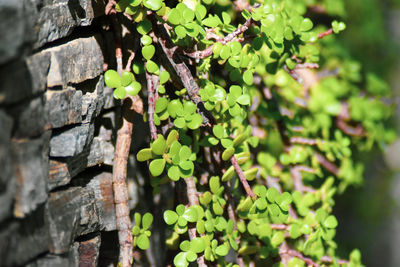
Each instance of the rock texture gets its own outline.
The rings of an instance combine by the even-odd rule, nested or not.
[[[113,162],[118,101],[113,100],[112,90],[104,86],[103,68],[105,61],[104,46],[114,42],[113,35],[102,30],[101,24],[107,23],[104,14],[105,0],[0,0],[0,221],[0,266],[24,266],[35,267],[94,266],[115,264],[118,257],[118,245],[113,197],[111,166]],[[107,247],[103,255],[101,249]]]

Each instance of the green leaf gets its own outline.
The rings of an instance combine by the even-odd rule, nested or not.
[[[312,21],[308,18],[304,18],[302,22],[301,21],[300,30],[303,32],[308,31],[312,29],[313,25]]]
[[[192,251],[188,251],[186,254],[186,257],[187,261],[192,262],[196,260],[197,258],[197,254]]]
[[[228,147],[227,150],[226,148],[222,154],[222,159],[225,161],[229,160],[234,154],[235,150],[233,147]]]
[[[144,65],[142,62],[133,62],[132,67],[132,71],[136,74],[138,75],[144,73],[145,70]]]
[[[192,206],[185,210],[185,211],[182,216],[184,218],[188,221],[191,222],[196,222],[198,219],[198,215],[197,211],[195,207]]]
[[[146,148],[141,150],[140,150],[137,155],[137,160],[140,161],[146,161],[153,158],[153,156],[151,148]]]
[[[192,161],[188,160],[186,161],[182,161],[179,163],[179,167],[183,170],[186,171],[190,171],[190,172],[194,169],[194,165]]]
[[[221,51],[223,47],[223,45],[222,44],[217,42],[218,43],[213,44],[213,48],[212,50],[215,57],[218,57],[219,56]]]
[[[162,112],[163,111],[167,108],[168,104],[168,100],[165,98],[161,97],[157,99],[155,106],[155,112],[158,113]]]
[[[220,256],[222,256],[222,257],[227,255],[229,251],[229,245],[225,244],[221,244],[223,245],[219,245],[215,250],[215,253]]]
[[[271,239],[271,243],[273,246],[277,246],[281,244],[284,240],[284,236],[283,232],[279,231],[280,232],[277,232],[273,235]]]
[[[323,224],[324,224],[325,227],[330,228],[336,228],[338,224],[338,222],[334,215],[329,215],[325,220]]]
[[[221,50],[219,56],[222,57],[220,58],[224,60],[227,59],[231,54],[231,50],[229,46],[225,45],[226,46],[223,46]]]
[[[104,78],[106,86],[112,88],[117,88],[121,86],[122,85],[121,80],[121,78],[119,74],[114,70],[107,70],[104,75]]]
[[[140,249],[145,250],[149,248],[150,244],[149,238],[144,234],[142,234],[138,236],[137,241],[137,245]]]
[[[174,120],[175,127],[176,126],[178,128],[184,128],[186,125],[185,119],[181,117],[180,117]]]
[[[250,96],[246,94],[244,95],[240,95],[242,96],[238,97],[236,101],[240,104],[243,105],[250,105]]]
[[[164,221],[169,225],[175,224],[177,222],[178,218],[178,214],[173,211],[169,210],[166,210],[163,215]]]
[[[147,45],[142,48],[142,53],[143,57],[147,60],[150,60],[153,56],[155,53],[155,47],[152,45]]]
[[[164,84],[170,79],[170,75],[168,71],[162,71],[160,75],[160,84]]]
[[[156,160],[152,160],[149,166],[150,172],[154,177],[158,176],[163,172],[165,165],[165,160],[163,159],[154,159]]]
[[[125,87],[127,86],[134,81],[134,75],[129,71],[124,71],[121,76],[121,85]]]
[[[194,252],[195,253],[200,253],[204,251],[206,246],[205,243],[204,239],[199,237],[195,237],[190,243],[190,250]]]
[[[171,180],[176,181],[178,181],[180,177],[180,173],[179,168],[178,166],[171,166],[168,170],[168,176]]]
[[[182,146],[179,152],[179,156],[181,160],[181,161],[185,161],[189,159],[191,155],[192,151],[191,150],[188,146]]]
[[[155,11],[159,10],[162,6],[162,0],[143,0],[143,2],[144,6],[151,10]]]
[[[250,169],[244,172],[244,174],[246,178],[246,180],[251,181],[255,179],[257,175],[258,171],[258,169],[257,168],[254,168]]]
[[[252,85],[253,83],[253,75],[252,71],[248,70],[246,70],[243,74],[243,81],[248,85]]]
[[[147,230],[151,225],[153,221],[153,215],[150,213],[146,213],[143,215],[142,222],[142,228],[143,230]]]
[[[140,227],[136,225],[132,228],[132,235],[136,236],[139,235],[140,231]]]
[[[166,142],[164,137],[160,134],[158,134],[158,137],[151,145],[152,152],[157,155],[161,155],[165,152],[166,146]]]
[[[184,29],[186,28],[180,25],[179,25],[175,28],[175,32],[177,36],[181,39],[184,39],[182,38],[186,37],[187,33],[186,29]]]
[[[178,267],[187,267],[189,264],[186,259],[186,252],[182,252],[178,253],[174,258],[174,262],[173,260],[175,266]]]
[[[141,44],[144,46],[152,44],[152,39],[151,37],[147,35],[143,35],[140,40],[141,40]]]
[[[148,60],[146,66],[147,71],[153,74],[157,74],[159,72],[159,68],[157,64],[154,62],[150,60]]]
[[[225,170],[225,173],[223,175],[221,180],[224,182],[226,182],[233,178],[233,177],[235,173],[234,167],[232,166],[230,166],[226,172]]]
[[[175,8],[171,10],[168,16],[168,22],[172,24],[172,25],[176,25],[180,24],[181,19],[182,15],[180,11],[177,9]]]
[[[346,26],[347,25],[343,22],[339,22],[335,20],[332,23],[332,28],[335,34],[336,32],[336,34],[339,33],[341,31],[345,30]]]
[[[207,11],[206,7],[200,4],[196,4],[195,9],[195,14],[196,18],[200,21],[206,16],[207,12]]]
[[[269,202],[273,203],[274,201],[275,203],[275,199],[280,195],[279,191],[275,188],[273,187],[269,187],[267,191],[266,196]]]
[[[182,103],[178,100],[175,99],[175,100],[170,101],[167,108],[168,112],[172,118],[176,118],[177,114],[178,113],[183,112],[183,107]]]
[[[136,81],[131,82],[127,87],[126,85],[125,89],[126,93],[132,96],[136,96],[138,94],[142,87],[140,83]]]
[[[151,22],[149,20],[145,19],[146,20],[143,20],[137,24],[136,28],[138,32],[142,35],[145,35],[151,30],[152,26]]]
[[[218,176],[214,176],[210,178],[209,183],[210,188],[211,192],[215,194],[217,193],[220,186],[219,178]]]
[[[203,120],[200,114],[196,113],[197,114],[194,114],[191,121],[187,123],[187,127],[190,129],[195,130],[193,129],[198,129],[201,125],[203,121]]]
[[[125,88],[121,86],[121,87],[116,88],[113,93],[113,96],[117,99],[124,99],[126,95],[126,93]]]

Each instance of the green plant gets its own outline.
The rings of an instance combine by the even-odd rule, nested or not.
[[[371,148],[375,144],[382,145],[393,140],[394,132],[385,125],[394,110],[380,101],[390,92],[376,76],[363,76],[359,64],[344,53],[337,53],[333,48],[336,41],[332,34],[344,31],[347,25],[331,18],[341,14],[341,1],[335,6],[329,1],[268,0],[264,1],[184,0],[179,3],[159,0],[123,0],[118,2],[116,10],[127,14],[140,35],[141,53],[136,55],[132,69],[135,74],[147,78],[147,101],[151,140],[150,146],[137,152],[137,161],[147,161],[154,194],[158,194],[163,184],[186,182],[188,203],[180,202],[174,210],[164,211],[164,220],[171,232],[167,242],[169,248],[177,250],[173,262],[177,266],[186,266],[195,261],[201,266],[211,262],[224,266],[246,265],[252,262],[277,266],[318,266],[323,265],[362,266],[360,252],[354,249],[348,260],[339,259],[336,254],[337,245],[334,239],[338,222],[332,212],[335,195],[344,191],[347,187],[362,184],[363,165],[354,155]],[[115,98],[124,98],[125,92],[135,96],[141,90],[131,72],[125,72],[120,76],[112,69],[105,73],[106,85],[115,89]],[[324,12],[331,21],[328,29],[312,17],[304,16],[317,3],[325,8]],[[146,228],[144,224],[142,231],[136,225],[133,232],[139,248],[145,249],[148,242]],[[225,257],[231,249],[237,260],[229,263]],[[362,87],[366,80],[367,88]]]

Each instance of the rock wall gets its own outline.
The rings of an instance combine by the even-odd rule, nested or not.
[[[104,30],[104,0],[0,0],[0,194],[0,266],[107,266],[118,258],[118,246],[114,213],[111,166],[113,159],[115,136],[115,123],[119,104],[112,99],[112,90],[104,86],[103,67],[109,56],[105,52],[113,42],[113,34]]]

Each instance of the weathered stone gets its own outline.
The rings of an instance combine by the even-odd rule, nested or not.
[[[73,40],[63,45],[48,49],[39,53],[42,54],[51,53],[51,62],[47,77],[47,87],[61,86],[65,87],[71,83],[80,83],[86,80],[95,78],[103,72],[103,55],[99,44],[95,37],[90,37],[86,38],[81,38]]]
[[[0,230],[0,266],[19,266],[29,261],[48,250],[50,239],[45,213],[45,206],[41,205],[31,214],[22,220],[17,220],[11,221],[8,225],[3,224]]]
[[[36,137],[40,135],[48,128],[47,121],[48,115],[46,111],[44,96],[42,95],[32,99],[28,99],[15,105],[10,108],[8,113],[15,119],[16,124],[14,127],[14,137],[19,138],[32,137]]]
[[[48,90],[46,93],[46,102],[50,126],[53,128],[58,128],[66,125],[80,123],[82,122],[82,91],[73,89],[75,88],[68,87],[67,89],[61,90]]]
[[[1,168],[0,177],[0,204],[1,202],[0,211],[0,222],[12,214],[12,205],[16,188],[16,181],[13,176],[12,160],[10,156],[11,132],[13,125],[13,120],[9,117],[0,109],[0,164]]]
[[[104,87],[104,109],[109,109],[115,107],[119,101],[114,98],[113,93],[114,89],[108,87]]]
[[[55,157],[69,157],[77,155],[83,151],[85,147],[92,141],[94,132],[94,124],[81,124],[81,125],[73,127],[69,129],[57,132],[53,131],[53,135],[50,141],[50,156]]]
[[[78,242],[74,242],[67,253],[62,255],[60,255],[49,253],[25,265],[25,267],[66,267],[66,266],[70,267],[79,266],[79,244]]]
[[[79,243],[79,266],[82,267],[94,267],[98,266],[99,252],[101,243],[101,239],[99,234],[93,238],[89,240],[83,241]]]
[[[81,153],[73,157],[65,159],[50,159],[50,166],[49,170],[50,174],[49,186],[50,190],[52,190],[57,187],[68,184],[70,180],[85,169],[85,168],[94,166],[103,163],[104,159],[104,147],[106,143],[99,137],[95,137],[89,148],[87,146]]]
[[[28,38],[27,38],[32,30],[29,27],[29,18],[26,17],[25,7],[29,8],[31,6],[29,1],[20,0],[10,1],[4,0],[0,0],[0,15],[1,19],[0,30],[0,65],[8,61],[17,55],[20,51],[21,47]],[[35,13],[34,9],[30,12]]]
[[[45,132],[40,138],[28,140],[24,139],[14,139],[11,144],[13,164],[14,166],[14,175],[18,184],[16,191],[15,198],[14,215],[17,217],[23,217],[35,209],[40,204],[46,201],[48,192],[48,187],[49,173],[48,175],[49,163],[48,154],[49,149],[48,145],[50,136],[50,132]]]
[[[49,4],[44,6],[40,11],[37,23],[38,29],[38,39],[35,44],[35,47],[41,46],[46,43],[50,42],[69,35],[76,26],[89,26],[94,16],[92,5],[92,1],[88,0],[78,0],[74,1],[64,0],[54,0]]]
[[[95,81],[87,82],[76,87],[87,93],[85,93],[82,98],[82,121],[85,123],[91,122],[93,119],[99,115],[101,111],[104,104],[104,79],[101,74]],[[93,86],[93,82],[96,84]],[[93,88],[91,88],[94,87],[94,91]]]
[[[115,210],[113,194],[112,179],[112,174],[110,173],[104,172],[94,176],[86,186],[95,192],[96,203],[98,206],[100,222],[102,230],[111,231],[116,229],[116,225]]]
[[[80,187],[73,187],[66,190],[53,193],[50,194],[48,204],[49,226],[51,241],[50,252],[58,254],[62,254],[67,252],[73,239],[80,235],[98,231],[100,228],[100,223],[94,192]]]

